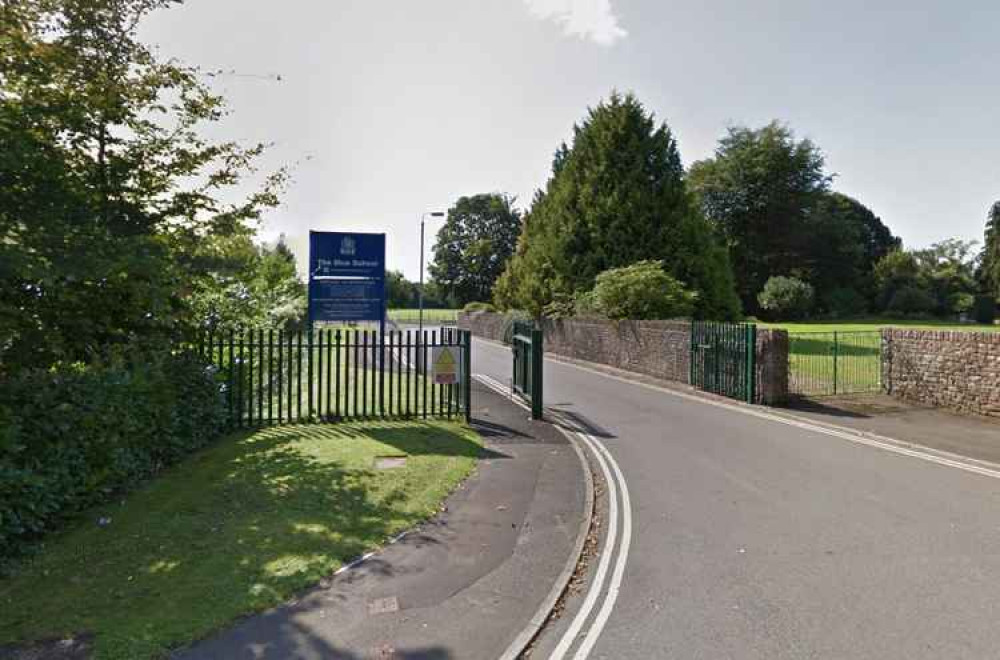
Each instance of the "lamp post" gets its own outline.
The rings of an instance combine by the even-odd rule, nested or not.
[[[428,215],[432,217],[444,217],[445,213],[438,211],[433,212],[426,212],[421,215],[420,232],[420,266],[418,314],[418,337],[422,337],[423,321],[424,274],[424,246],[425,224],[425,219]]]

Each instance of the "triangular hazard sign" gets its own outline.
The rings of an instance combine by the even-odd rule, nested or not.
[[[443,371],[448,371],[453,369],[455,365],[455,360],[450,350],[445,349],[440,352],[435,367]]]

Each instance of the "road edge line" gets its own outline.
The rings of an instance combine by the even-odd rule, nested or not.
[[[584,433],[585,439],[591,441],[598,452],[602,453],[610,465],[617,480],[622,500],[622,512],[623,524],[618,552],[613,573],[609,582],[605,599],[593,620],[574,656],[574,660],[586,660],[602,634],[604,628],[612,613],[620,592],[631,546],[633,531],[631,499],[626,479],[616,460],[603,442],[589,433]]]
[[[546,422],[558,429],[561,434],[568,439],[575,451],[584,474],[585,484],[585,501],[584,506],[585,514],[580,524],[573,549],[563,568],[549,592],[526,626],[522,629],[500,657],[499,660],[516,660],[538,636],[551,616],[556,606],[566,592],[584,551],[587,538],[591,529],[596,502],[591,464],[577,440],[557,424]],[[487,387],[492,387],[484,381],[474,376]]]

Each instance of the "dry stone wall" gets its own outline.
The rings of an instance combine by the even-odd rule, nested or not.
[[[882,368],[883,386],[889,394],[905,400],[947,408],[962,412],[1000,417],[1000,333],[912,330],[888,328],[882,330]]]

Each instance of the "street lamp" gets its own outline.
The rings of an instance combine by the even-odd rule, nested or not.
[[[418,305],[419,309],[418,318],[418,337],[422,337],[423,321],[424,272],[424,249],[425,219],[428,215],[432,217],[444,217],[446,213],[438,211],[433,212],[426,212],[421,215],[420,232],[420,271],[419,300]]]

